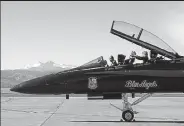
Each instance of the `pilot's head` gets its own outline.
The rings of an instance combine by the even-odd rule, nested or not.
[[[150,58],[156,58],[158,55],[159,54],[154,51],[151,51],[150,54]]]
[[[132,51],[130,57],[132,57],[136,55],[136,52],[134,51]]]
[[[124,61],[126,57],[126,56],[122,54],[118,54],[118,62],[124,62]]]
[[[114,61],[114,57],[111,55],[109,59],[111,63],[112,62]]]
[[[147,51],[143,51],[142,54],[143,57],[148,57],[148,52]]]
[[[105,60],[104,60],[101,62],[102,66],[106,66],[107,65],[107,61]]]

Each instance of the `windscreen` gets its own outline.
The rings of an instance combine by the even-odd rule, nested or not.
[[[158,47],[169,52],[173,52],[172,53],[176,54],[176,51],[175,51],[166,43],[161,39],[155,35],[143,29],[142,33],[139,39],[140,40],[141,40],[150,44]],[[136,38],[138,37],[141,30],[141,28],[137,26],[121,21],[114,21],[114,24],[112,28],[113,29],[120,32],[133,37]]]
[[[104,66],[108,64],[107,63],[105,59],[104,61],[102,56],[100,57],[99,57],[93,60],[78,67],[68,70],[63,71],[61,72],[56,73],[59,74],[63,74],[61,73],[71,72],[77,70],[87,69],[101,67],[106,67]]]
[[[93,68],[98,67],[106,67],[104,66],[108,63],[104,60],[103,59],[102,55],[101,57],[99,57],[89,62],[84,64],[77,68],[75,68],[78,69],[78,68],[81,69]]]

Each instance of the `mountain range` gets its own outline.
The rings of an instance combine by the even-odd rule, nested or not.
[[[25,66],[23,69],[5,70],[1,70],[1,88],[11,88],[11,87],[24,81],[25,81],[38,77],[53,73],[55,73],[66,70],[71,69],[76,67],[77,66],[62,64],[57,64],[52,61],[50,61],[43,63],[41,62],[31,65],[30,64],[26,65]]]

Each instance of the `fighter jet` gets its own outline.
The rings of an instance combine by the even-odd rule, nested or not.
[[[117,107],[112,104],[113,106],[122,111],[122,119],[129,122],[133,121],[135,112],[132,107],[133,106],[141,102],[155,93],[184,93],[184,57],[180,55],[176,52],[167,44],[161,39],[155,35],[149,32],[144,29],[134,25],[121,21],[113,21],[110,33],[119,37],[129,42],[133,43],[146,49],[150,51],[150,59],[143,63],[134,63],[131,59],[124,60],[126,56],[122,54],[118,54],[118,62],[122,62],[120,64],[115,66],[111,66],[107,65],[107,61],[103,59],[103,55],[87,63],[76,68],[52,74],[37,78],[21,83],[10,89],[12,91],[23,93],[38,94],[66,94],[66,99],[69,99],[69,94],[87,94],[88,99],[97,99],[95,98],[104,99],[123,99],[123,109]],[[146,93],[143,96],[131,103],[128,100],[128,93],[132,94],[133,99],[135,97],[135,93]],[[135,51],[131,56],[132,58],[136,58]]]

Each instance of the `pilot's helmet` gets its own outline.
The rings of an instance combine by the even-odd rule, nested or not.
[[[103,66],[107,65],[107,61],[105,60],[103,60],[102,63],[102,65],[105,65]]]
[[[144,57],[148,57],[148,52],[147,51],[143,51],[142,54]]]
[[[156,58],[158,55],[158,53],[154,51],[151,51],[150,54],[151,59],[152,58]]]
[[[111,62],[114,61],[114,57],[111,55],[109,59]]]
[[[122,54],[118,54],[118,62],[124,62],[124,61],[126,57],[126,56]]]
[[[134,52],[133,50],[131,53],[131,56],[135,56],[136,54],[135,50]]]

